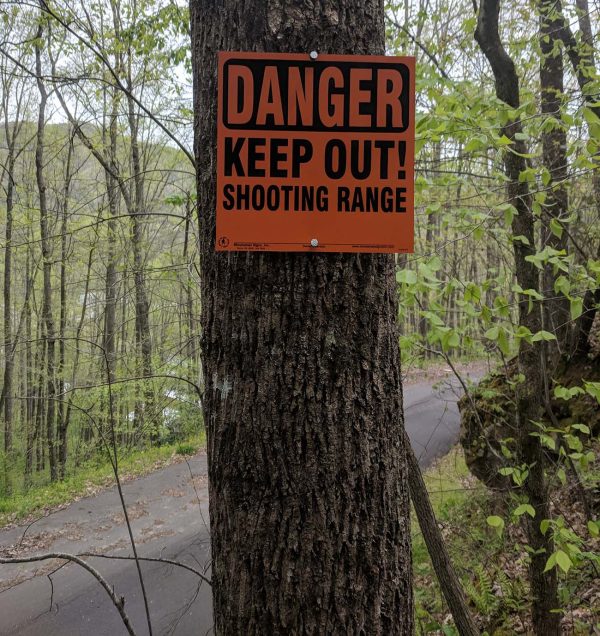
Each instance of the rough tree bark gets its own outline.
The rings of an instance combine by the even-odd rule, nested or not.
[[[532,602],[532,620],[535,633],[541,636],[560,635],[560,616],[555,610],[559,607],[558,598],[556,568],[544,572],[545,564],[554,547],[550,532],[545,535],[540,530],[540,521],[551,518],[544,468],[546,462],[539,437],[534,436],[538,431],[534,423],[539,419],[544,382],[541,369],[543,352],[541,343],[529,344],[521,340],[518,357],[519,370],[526,380],[516,387],[516,409],[520,434],[519,447],[520,461],[528,466],[530,473],[524,484],[524,491],[535,511],[535,518],[525,520],[528,542],[531,547],[529,573]],[[528,150],[518,134],[522,132],[521,120],[517,117],[505,125],[501,131],[513,142],[512,147],[517,153],[507,152],[504,156],[508,196],[517,211],[512,224],[513,235],[527,237],[527,245],[518,240],[513,242],[517,283],[525,290],[540,290],[539,278],[535,265],[526,259],[535,252],[535,218],[532,212],[532,198],[527,183],[519,183],[519,174],[527,168],[524,156]],[[519,82],[514,64],[500,41],[498,25],[501,0],[483,0],[480,5],[475,38],[489,62],[493,72],[497,97],[513,109],[517,109],[520,103]],[[528,300],[522,297],[519,301],[519,324],[525,326],[533,333],[539,332],[543,324],[540,303],[534,303],[530,311]]]
[[[202,266],[202,343],[206,385],[203,403],[208,436],[209,478],[215,630],[217,634],[410,634],[413,630],[408,486],[403,424],[394,260],[389,256],[288,254],[215,253],[216,51],[227,50],[381,54],[384,50],[383,3],[379,0],[324,0],[320,2],[236,0],[191,0],[192,52],[194,69],[195,127]]]
[[[546,200],[542,217],[542,244],[557,250],[567,250],[567,235],[564,231],[560,237],[552,231],[551,224],[553,218],[563,223],[568,215],[568,196],[566,187],[567,173],[567,139],[566,128],[561,120],[564,96],[562,51],[556,45],[558,32],[560,28],[560,15],[556,10],[556,0],[539,0],[538,6],[540,25],[539,31],[541,110],[546,122],[542,135],[543,163],[550,175]],[[560,354],[569,354],[568,348],[572,345],[570,309],[569,301],[565,296],[555,293],[554,288],[556,277],[552,264],[546,264],[543,275],[544,313],[544,329],[555,334],[557,340],[547,344],[549,356],[550,368],[554,368]]]

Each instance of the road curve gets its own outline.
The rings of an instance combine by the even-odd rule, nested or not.
[[[127,633],[106,593],[89,574],[73,563],[51,574],[61,563],[43,562],[32,565],[0,565],[0,636],[118,636]],[[125,484],[124,491],[140,555],[148,557],[166,557],[187,563],[200,570],[209,570],[208,502],[205,454],[200,454],[187,462],[180,462]],[[83,499],[40,520],[31,526],[0,530],[0,555],[11,554],[28,555],[45,552],[91,552],[115,555],[129,555],[129,549],[116,490],[112,488],[92,497]],[[147,587],[154,636],[211,634],[211,589],[194,574],[173,565],[146,562],[141,565]],[[427,382],[406,386],[404,392],[405,425],[421,466],[426,467],[436,458],[446,453],[457,440],[459,429],[456,383],[448,383],[435,387]],[[148,634],[137,573],[131,561],[89,557],[90,561],[126,600],[125,608],[139,636]]]

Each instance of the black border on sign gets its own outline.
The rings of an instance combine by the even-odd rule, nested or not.
[[[223,82],[221,99],[222,125],[229,130],[268,131],[344,132],[401,133],[406,131],[409,127],[412,104],[410,100],[410,68],[403,63],[365,62],[350,61],[346,62],[293,60],[230,58],[223,64]],[[331,127],[325,126],[319,121],[318,125],[307,126],[303,125],[290,126],[286,124],[278,126],[273,122],[260,125],[251,122],[239,125],[232,125],[228,123],[228,70],[231,65],[244,66],[249,67],[255,78],[267,65],[274,66],[285,73],[280,75],[283,79],[281,86],[283,92],[287,92],[287,69],[292,66],[303,68],[308,67],[315,67],[315,83],[317,87],[320,75],[326,67],[337,67],[341,70],[347,86],[349,79],[350,69],[361,68],[369,69],[394,68],[401,74],[403,81],[403,87],[400,99],[402,106],[402,127],[389,126],[385,127],[370,126],[362,127],[353,127],[348,125]],[[361,114],[373,115],[376,104],[374,98],[371,102],[362,104]],[[347,98],[344,102],[344,121],[348,123],[349,115],[349,101]],[[316,100],[313,105],[313,121],[318,121],[318,104]],[[258,104],[259,95],[255,90],[254,99],[254,112]],[[373,84],[374,80],[370,82],[364,82],[366,86]]]

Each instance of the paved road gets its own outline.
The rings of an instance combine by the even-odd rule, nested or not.
[[[59,564],[45,562],[34,565],[0,565],[0,636],[119,636],[126,633],[118,615],[104,591],[89,574],[76,565],[68,565],[51,574]],[[205,456],[200,454],[188,462],[178,463],[126,484],[124,490],[140,554],[149,557],[163,556],[186,562],[200,570],[209,569],[208,506]],[[7,550],[26,555],[44,552],[91,552],[122,555],[129,554],[126,532],[115,488],[81,500],[38,521],[25,532],[25,527],[0,531],[0,554]],[[211,633],[211,589],[194,574],[175,566],[148,562],[143,565],[155,635],[164,636],[171,634],[182,636]],[[455,388],[446,386],[439,388],[424,383],[407,386],[404,394],[406,427],[422,467],[427,467],[435,458],[444,454],[457,441],[459,424]],[[131,561],[90,558],[90,562],[111,582],[116,592],[126,597],[126,608],[138,635],[148,634],[135,565]]]

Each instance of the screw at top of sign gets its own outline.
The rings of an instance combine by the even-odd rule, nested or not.
[[[312,247],[318,247],[319,243],[318,239],[314,238],[310,241],[311,248]]]
[[[318,52],[314,50],[310,52],[310,58],[314,60],[316,60],[318,57]]]

